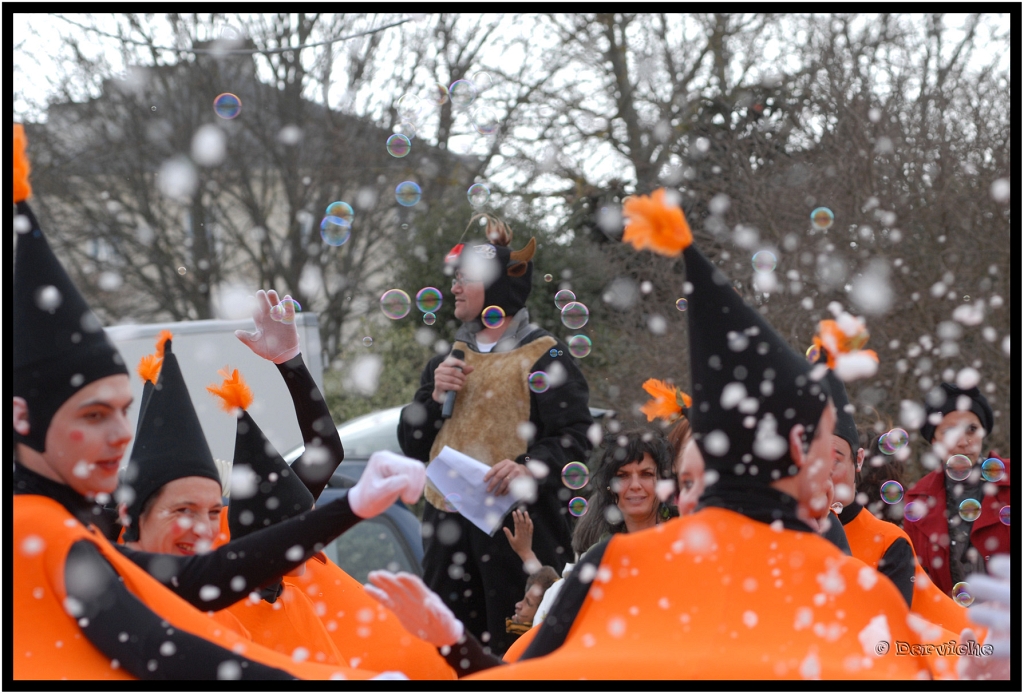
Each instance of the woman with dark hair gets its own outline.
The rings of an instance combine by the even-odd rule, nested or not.
[[[673,480],[672,451],[665,436],[659,431],[646,428],[636,428],[617,434],[610,434],[605,437],[603,454],[593,482],[595,490],[588,500],[587,511],[575,527],[572,544],[574,552],[581,556],[592,546],[603,539],[617,533],[632,533],[649,528],[679,514],[674,508],[659,499],[656,488],[660,480]]]

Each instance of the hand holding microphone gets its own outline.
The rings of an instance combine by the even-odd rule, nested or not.
[[[443,404],[442,417],[446,419],[451,417],[456,394],[465,385],[465,379],[475,368],[467,364],[462,360],[466,357],[462,350],[453,350],[450,356],[437,366],[434,373],[434,389],[431,397],[437,402]]]

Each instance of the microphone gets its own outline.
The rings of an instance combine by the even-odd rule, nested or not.
[[[442,410],[442,419],[447,419],[451,418],[456,398],[457,391],[448,391],[446,394]],[[455,348],[451,353],[451,356],[460,360],[465,360],[465,355],[463,351]]]

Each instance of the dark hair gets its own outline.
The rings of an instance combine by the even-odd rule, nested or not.
[[[667,434],[667,439],[672,451],[672,461],[674,462],[680,455],[686,443],[691,435],[691,428],[687,417],[681,417],[672,425]]]
[[[866,451],[862,470],[855,473],[855,479],[858,496],[863,493],[868,498],[863,505],[876,517],[902,527],[902,504],[887,504],[881,497],[881,487],[886,481],[893,480],[899,483],[905,490],[907,486],[905,465],[893,455],[886,455],[880,449],[881,434],[873,433]],[[886,431],[892,430],[892,422],[888,421]]]
[[[672,466],[673,459],[672,451],[664,434],[657,430],[645,427],[639,427],[622,432],[606,435],[601,449],[595,452],[592,461],[599,461],[591,483],[594,489],[588,500],[587,512],[575,526],[571,548],[581,556],[604,535],[624,532],[625,526],[623,519],[612,525],[605,516],[608,508],[616,505],[617,499],[609,488],[617,472],[626,465],[642,460],[646,453],[655,461],[658,479],[673,479]],[[658,513],[673,515],[674,509],[662,502]]]
[[[560,577],[556,570],[551,566],[545,565],[535,572],[529,575],[524,593],[528,591],[534,585],[538,585],[545,591],[559,579]]]
[[[125,526],[122,538],[125,542],[137,542],[141,540],[141,524],[144,517],[148,516],[154,505],[159,498],[166,485],[164,485],[151,494],[144,502],[139,512],[138,518],[132,519],[131,525]]]

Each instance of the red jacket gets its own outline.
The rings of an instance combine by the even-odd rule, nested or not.
[[[937,587],[949,596],[953,588],[949,566],[949,542],[944,471],[940,469],[932,472],[920,479],[907,493],[905,499],[907,504],[915,500],[920,500],[928,504],[928,513],[917,522],[905,521],[903,528],[910,538],[921,564]],[[970,535],[971,544],[988,560],[995,553],[1010,553],[1010,527],[999,520],[999,512],[1002,507],[1010,505],[1010,458],[1000,458],[1005,464],[1005,476],[996,484],[997,490],[996,496],[987,496],[980,499],[982,508],[980,517],[973,523]],[[987,456],[999,458],[993,451]],[[935,558],[941,559],[937,568]]]

